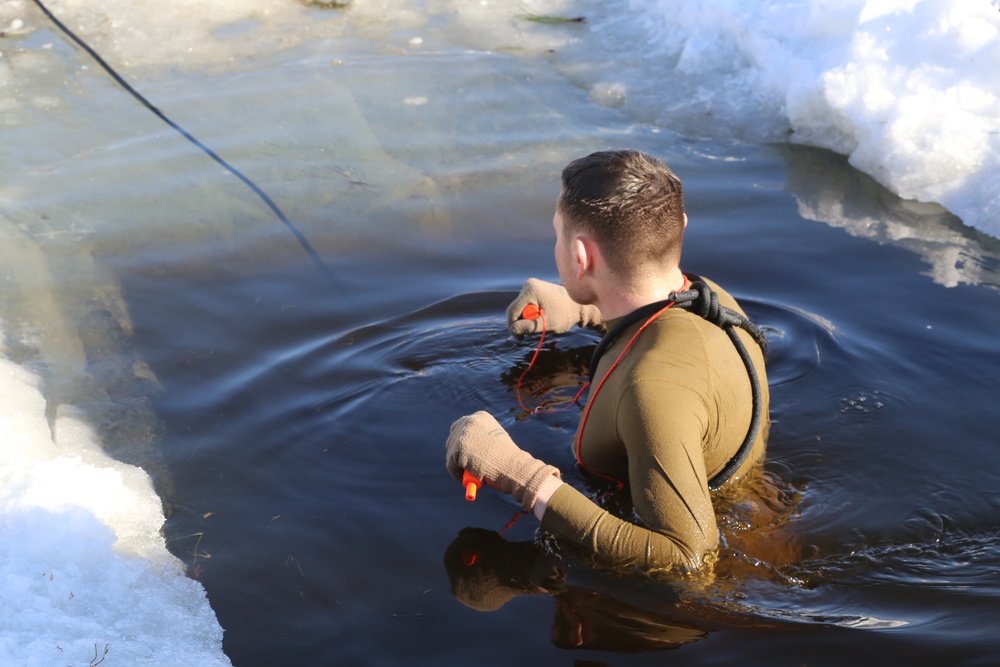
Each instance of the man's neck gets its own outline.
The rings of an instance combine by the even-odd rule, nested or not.
[[[672,292],[683,290],[686,285],[686,279],[679,268],[675,268],[667,272],[650,277],[632,285],[624,286],[609,281],[606,289],[598,291],[596,304],[600,309],[603,319],[608,320],[619,318],[643,306],[667,299]]]

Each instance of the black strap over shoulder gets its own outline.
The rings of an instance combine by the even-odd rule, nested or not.
[[[690,285],[689,290],[671,293],[668,299],[644,306],[623,317],[602,339],[595,350],[589,368],[591,381],[593,381],[599,361],[608,348],[622,332],[636,323],[645,320],[669,305],[687,310],[722,328],[733,343],[747,370],[752,390],[753,410],[750,424],[744,441],[724,468],[707,482],[709,489],[714,491],[724,485],[739,469],[749,456],[760,430],[763,419],[763,399],[759,376],[751,358],[736,329],[744,329],[760,347],[765,356],[767,351],[767,341],[762,331],[738,311],[721,305],[716,294],[700,276],[687,274]]]
[[[729,327],[738,327],[750,334],[766,356],[767,342],[763,332],[747,318],[736,310],[723,306],[719,303],[717,294],[711,290],[701,277],[692,274],[688,277],[691,283],[690,289],[683,292],[675,292],[670,295],[677,307],[684,308],[725,329]]]

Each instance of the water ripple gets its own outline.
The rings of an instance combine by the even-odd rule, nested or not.
[[[831,322],[819,316],[797,308],[742,298],[741,303],[748,315],[764,332],[768,342],[767,367],[769,385],[774,387],[800,380],[808,375],[820,364],[825,348],[835,344],[834,339],[837,329]]]

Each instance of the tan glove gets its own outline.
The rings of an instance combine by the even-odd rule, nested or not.
[[[499,423],[488,412],[481,411],[461,418],[452,424],[446,447],[446,466],[452,477],[461,483],[464,470],[478,478],[484,483],[503,492],[511,494],[528,512],[532,512],[540,485],[552,475],[561,480],[558,469],[535,458],[518,447]]]
[[[599,327],[603,326],[603,319],[597,306],[579,304],[570,297],[563,286],[530,277],[524,284],[520,293],[507,309],[507,325],[511,334],[517,336],[541,333],[543,325],[542,317],[532,320],[521,317],[526,305],[532,304],[542,309],[544,317],[544,326],[553,333],[564,333],[576,325]]]

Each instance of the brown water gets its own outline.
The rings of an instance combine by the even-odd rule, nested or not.
[[[128,325],[121,334],[102,334],[82,352],[53,344],[48,375],[59,379],[61,367],[87,362],[123,411],[114,424],[143,432],[122,435],[121,456],[145,463],[156,475],[172,513],[165,530],[171,549],[205,585],[234,665],[660,665],[993,664],[1000,655],[1000,567],[996,387],[1000,366],[1000,242],[976,233],[937,209],[901,202],[837,158],[817,151],[683,139],[596,105],[542,57],[481,51],[446,43],[432,53],[402,53],[362,41],[311,42],[231,71],[147,71],[143,93],[268,191],[318,253],[323,269],[247,188],[137,105],[61,43],[40,56],[61,103],[20,118],[2,159],[9,203],[1,221],[22,244],[5,265],[17,274],[17,257],[40,256],[49,272],[33,285],[41,296],[8,305],[5,320],[91,331],[109,314]],[[595,571],[563,551],[532,543],[537,523],[528,516],[500,533],[517,512],[511,501],[489,492],[470,505],[443,468],[444,435],[454,418],[481,408],[493,412],[517,441],[582,485],[568,446],[578,409],[524,415],[512,389],[533,348],[506,335],[502,312],[527,276],[553,279],[549,220],[562,164],[591,150],[624,144],[665,158],[684,180],[691,223],[683,266],[729,287],[768,334],[773,423],[766,471],[776,487],[771,501],[722,510],[726,538],[717,581],[706,588]],[[577,333],[548,344],[530,381],[532,400],[563,400],[579,385],[594,340]],[[134,359],[147,363],[160,385],[135,384]],[[67,396],[96,390],[67,383]],[[470,603],[486,589],[490,603]]]

